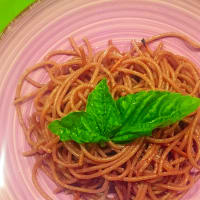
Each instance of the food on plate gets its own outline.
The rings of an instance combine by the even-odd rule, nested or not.
[[[200,126],[199,122],[200,116],[200,69],[192,61],[185,57],[166,50],[162,40],[155,49],[150,47],[151,43],[166,37],[176,37],[182,40],[194,48],[200,48],[200,45],[180,33],[165,33],[139,41],[131,40],[130,51],[122,52],[109,39],[107,48],[97,52],[93,50],[87,38],[83,39],[85,45],[78,46],[73,39],[69,38],[72,48],[71,50],[55,50],[48,53],[41,62],[25,70],[19,79],[16,92],[15,104],[19,120],[25,134],[26,140],[31,149],[24,153],[24,156],[32,156],[36,159],[32,173],[33,183],[44,199],[50,200],[52,195],[45,192],[45,186],[41,184],[37,177],[38,171],[42,171],[47,176],[56,184],[55,194],[61,192],[72,195],[74,199],[98,199],[141,200],[145,199],[158,200],[172,199],[176,200],[181,199],[200,177]],[[44,69],[49,80],[36,81],[32,75],[35,71]],[[30,105],[32,101],[33,108],[27,116],[25,107]],[[32,85],[35,89],[27,93],[26,88],[28,84]],[[59,62],[59,56],[66,56],[65,61]]]

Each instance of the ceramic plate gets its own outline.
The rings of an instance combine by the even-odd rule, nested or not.
[[[28,67],[40,61],[46,53],[53,49],[65,49],[69,47],[68,40],[68,36],[73,36],[78,43],[82,43],[81,38],[87,37],[96,48],[100,49],[105,47],[108,39],[113,39],[114,43],[123,50],[129,47],[130,40],[134,38],[139,40],[156,34],[170,31],[183,33],[200,42],[200,5],[198,0],[182,1],[177,1],[167,0],[163,1],[157,0],[99,0],[101,1],[93,0],[44,0],[35,4],[23,13],[12,24],[5,32],[1,38],[0,43],[0,199],[5,200],[38,200],[43,199],[34,187],[31,180],[32,168],[34,162],[33,158],[26,158],[22,156],[22,152],[29,149],[27,145],[21,128],[18,122],[13,102],[17,82],[21,73]],[[181,40],[169,38],[164,40],[167,49],[176,53],[184,55],[197,63],[199,62],[200,52],[189,48]],[[55,186],[53,183],[41,174],[39,174],[40,184],[44,187],[46,192],[55,200],[70,200],[71,198],[63,194],[54,195],[52,191]],[[200,193],[200,181],[186,195],[185,200],[195,200],[199,199]],[[32,106],[30,105],[24,108],[24,112],[27,114],[31,112]],[[39,80],[43,80],[43,76],[39,75],[35,77]]]

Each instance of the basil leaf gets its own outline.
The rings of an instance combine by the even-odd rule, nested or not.
[[[200,99],[190,96],[184,96],[178,93],[167,92],[159,91],[144,91],[134,94],[130,94],[126,96],[122,97],[117,100],[117,106],[120,112],[121,118],[123,119],[122,126],[118,132],[112,140],[114,141],[118,140],[119,142],[121,136],[123,138],[125,134],[129,135],[131,133],[139,137],[147,135],[151,135],[151,132],[156,128],[160,127],[164,127],[174,123],[180,120],[196,110],[200,105]]]
[[[56,135],[60,136],[60,140],[62,141],[66,141],[71,140],[70,134],[69,133],[61,124],[59,120],[55,120],[49,124],[48,127],[49,130]]]
[[[200,99],[190,96],[184,96],[178,93],[158,91],[144,91],[122,97],[115,102],[109,91],[106,80],[104,78],[88,96],[88,102],[86,106],[86,112],[73,112],[64,117],[60,120],[56,120],[50,123],[48,127],[52,133],[60,136],[61,141],[65,141],[72,140],[78,143],[98,143],[102,144],[110,140],[117,143],[126,143],[131,141],[136,138],[146,136],[150,136],[155,128],[165,127],[180,120],[197,109],[200,105]]]
[[[92,115],[94,120],[97,122],[101,135],[103,135],[107,137],[111,137],[114,135],[114,131],[121,126],[121,121],[120,114],[117,108],[115,100],[112,97],[109,91],[109,90],[106,79],[103,79],[103,80],[99,82],[95,89],[92,91],[88,97],[86,109],[86,112]]]
[[[60,140],[62,141],[73,140],[78,143],[94,143],[105,142],[109,140],[109,138],[107,138],[101,135],[98,126],[96,122],[91,115],[85,112],[72,112],[60,120],[56,120],[49,124],[48,129],[49,127],[50,131],[60,136]]]
[[[113,142],[118,143],[125,143],[130,142],[135,139],[141,137],[145,136],[149,136],[152,134],[149,132],[147,133],[143,132],[142,134],[138,133],[134,133],[130,132],[122,135],[118,134],[117,134],[111,139]]]

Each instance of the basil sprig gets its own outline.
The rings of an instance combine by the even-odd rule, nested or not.
[[[163,91],[144,91],[134,94],[130,94],[120,98],[116,102],[112,97],[109,91],[106,79],[103,79],[89,95],[87,100],[86,111],[72,112],[61,119],[51,122],[48,127],[51,132],[59,136],[61,141],[65,141],[72,140],[78,143],[100,143],[110,141],[110,140],[116,143],[122,143],[131,141],[136,138],[146,136],[152,136],[152,131],[156,128],[165,127],[182,119],[197,109],[200,105],[200,99],[188,95],[186,96],[178,93]]]

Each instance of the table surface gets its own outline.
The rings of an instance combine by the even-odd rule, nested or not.
[[[20,14],[23,10],[36,1],[37,0],[11,0],[13,1],[7,0],[1,0],[0,7],[0,33],[11,23],[14,18]]]

